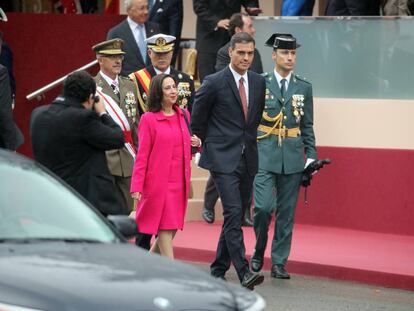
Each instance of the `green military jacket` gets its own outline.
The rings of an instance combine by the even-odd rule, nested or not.
[[[139,120],[138,105],[137,99],[138,97],[134,84],[129,78],[125,77],[119,76],[119,99],[114,93],[112,89],[101,75],[99,72],[95,77],[95,79],[97,86],[102,88],[102,92],[110,96],[120,107],[128,120],[131,131],[131,135],[135,150],[137,149],[138,141],[137,129]],[[128,177],[132,176],[132,172],[134,163],[134,159],[125,147],[120,149],[114,150],[106,151],[107,164],[111,174],[115,176]]]
[[[304,78],[292,73],[284,99],[282,98],[281,91],[274,73],[270,72],[264,74],[266,81],[266,87],[265,108],[263,114],[267,113],[268,117],[275,117],[283,110],[282,125],[289,129],[299,127],[301,133],[296,137],[289,137],[281,138],[279,143],[279,136],[272,134],[262,139],[258,139],[259,165],[259,169],[281,174],[286,174],[297,173],[303,171],[305,163],[305,158],[317,159],[313,126],[313,104],[312,85]],[[261,124],[270,127],[275,123],[267,121],[262,116]],[[258,138],[266,133],[258,130]]]

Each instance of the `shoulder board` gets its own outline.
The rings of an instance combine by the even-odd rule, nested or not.
[[[307,81],[309,80],[304,77],[296,74],[294,76],[296,79],[310,84],[310,81]]]
[[[133,80],[128,76],[119,76],[119,78],[124,80],[131,81]]]
[[[179,79],[183,79],[183,78],[187,79],[191,79],[192,81],[192,77],[189,75],[183,72],[179,71],[176,74],[177,78]]]
[[[261,74],[264,78],[265,76],[265,78],[269,76],[269,73],[267,72],[261,73]]]

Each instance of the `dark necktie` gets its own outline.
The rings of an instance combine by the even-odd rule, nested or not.
[[[119,99],[119,92],[116,84],[114,83],[116,82],[112,82],[111,84],[111,88],[112,88],[115,95],[118,96]]]
[[[248,114],[247,99],[244,84],[244,79],[242,76],[239,81],[239,92],[243,109],[244,114],[245,118],[246,121],[247,119]]]
[[[287,80],[286,79],[282,79],[281,82],[281,97],[284,99],[286,91],[286,84]]]

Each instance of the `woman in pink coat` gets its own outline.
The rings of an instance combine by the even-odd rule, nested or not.
[[[183,113],[186,113],[188,121],[190,116],[187,111],[183,112],[176,103],[178,95],[175,79],[171,75],[159,74],[152,79],[150,86],[149,96],[147,104],[149,111],[141,117],[138,130],[139,146],[134,166],[131,184],[132,197],[138,201],[136,215],[136,221],[140,233],[159,235],[149,251],[173,258],[173,250],[172,241],[178,228],[183,229],[184,219],[189,193],[191,171],[190,167],[191,157],[191,146],[201,146],[201,141],[194,134],[191,138]]]

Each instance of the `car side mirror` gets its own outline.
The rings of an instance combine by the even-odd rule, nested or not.
[[[125,215],[108,215],[107,218],[112,225],[121,233],[124,238],[129,239],[133,238],[133,237],[137,236],[138,232],[138,229],[135,220]]]

